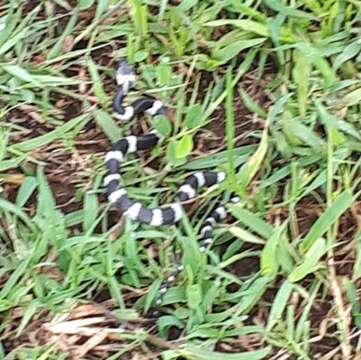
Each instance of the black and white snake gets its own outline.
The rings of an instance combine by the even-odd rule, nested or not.
[[[175,224],[181,219],[184,213],[182,202],[193,199],[201,188],[207,188],[225,180],[226,176],[224,172],[208,171],[201,171],[190,175],[180,187],[177,194],[175,202],[158,208],[152,209],[145,207],[140,203],[130,198],[126,190],[121,183],[120,167],[127,155],[145,150],[149,150],[156,146],[162,139],[156,130],[152,130],[151,132],[142,136],[127,136],[114,143],[111,151],[106,153],[105,160],[107,171],[104,181],[109,202],[119,208],[123,215],[134,221],[156,227]],[[141,114],[146,113],[152,116],[162,115],[167,116],[167,111],[161,101],[148,97],[141,97],[128,106],[124,106],[123,102],[129,91],[134,87],[136,80],[135,73],[125,60],[120,60],[116,75],[117,90],[113,105],[114,117],[122,122],[126,122]],[[199,239],[200,252],[205,252],[213,242],[213,226],[226,217],[226,209],[224,205],[219,205],[204,222],[200,230]],[[161,304],[163,296],[174,282],[178,273],[183,270],[183,266],[178,264],[175,271],[168,277],[159,290],[160,295],[156,302],[157,306]],[[231,202],[238,202],[238,197],[232,197]]]

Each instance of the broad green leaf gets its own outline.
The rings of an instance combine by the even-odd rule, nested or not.
[[[13,76],[14,76],[25,82],[31,83],[33,85],[39,87],[41,86],[41,83],[37,81],[36,77],[35,77],[29,72],[25,69],[22,68],[17,65],[9,64],[5,65],[2,65],[2,68],[7,72]]]
[[[178,142],[170,142],[167,147],[167,160],[171,165],[175,166],[184,164],[186,161],[186,159],[184,158],[178,158],[176,155],[177,148],[178,144]]]
[[[321,73],[325,80],[325,86],[327,87],[336,84],[338,80],[337,76],[335,72],[331,67],[326,59],[325,55],[317,48],[309,43],[303,42],[295,43],[295,47],[307,58],[309,58],[312,63],[317,69]]]
[[[274,10],[285,16],[312,20],[316,21],[320,20],[316,17],[308,13],[294,8],[294,6],[287,6],[283,4],[278,0],[264,0],[265,4],[273,10]]]
[[[155,129],[164,137],[169,137],[172,131],[172,127],[170,122],[168,118],[166,116],[160,115],[159,116],[155,116],[152,120],[152,124]]]
[[[260,11],[257,11],[254,7],[248,6],[247,7],[247,3],[243,3],[243,4],[238,0],[229,0],[230,5],[230,10],[243,16],[245,15],[253,19],[259,20],[260,22],[264,22],[267,20],[267,16]]]
[[[113,300],[117,306],[121,309],[125,309],[124,301],[119,282],[115,276],[108,276],[107,286],[110,292],[110,295]]]
[[[358,38],[358,40],[352,43],[345,47],[343,51],[336,57],[333,63],[333,69],[335,70],[339,69],[342,65],[342,64],[356,56],[356,55],[360,53],[361,49],[361,44],[359,40]]]
[[[263,238],[268,238],[272,235],[273,231],[272,226],[268,224],[255,214],[247,210],[235,205],[229,204],[228,206],[233,216],[246,226],[259,235]]]
[[[192,135],[188,134],[187,134],[183,136],[181,140],[177,142],[176,147],[175,154],[177,159],[182,159],[188,156],[192,150],[193,148],[193,142]]]
[[[202,290],[199,284],[194,284],[192,285],[191,285],[186,288],[186,292],[188,304],[189,307],[194,309],[198,308],[202,301]]]
[[[203,169],[211,167],[212,168],[224,164],[225,161],[227,161],[227,150],[216,153],[203,156],[198,159],[192,160],[186,163],[182,168],[186,170],[196,170]],[[244,163],[254,152],[256,148],[254,145],[247,145],[240,147],[233,149],[233,155],[235,159],[235,166],[238,166]]]
[[[239,40],[232,43],[231,44],[219,49],[215,49],[212,54],[212,55],[216,60],[220,60],[223,64],[227,62],[239,54],[242,50],[255,47],[261,44],[266,41],[266,38],[254,38],[256,39],[246,40]]]
[[[78,0],[78,6],[80,10],[85,10],[89,8],[94,4],[95,0]]]
[[[159,288],[161,284],[161,280],[156,280],[150,287],[148,290],[145,301],[144,310],[146,313],[150,309],[153,301],[158,297],[159,293]]]
[[[16,199],[16,205],[20,207],[23,207],[34,191],[36,189],[37,185],[37,181],[35,177],[26,177],[24,181],[21,185],[18,191]]]
[[[286,129],[294,136],[312,148],[317,152],[319,152],[325,149],[326,143],[317,133],[297,119],[290,119],[286,124]]]
[[[204,289],[204,293],[202,297],[202,303],[201,303],[204,314],[205,313],[210,309],[211,309],[213,304],[217,301],[217,295],[218,297],[220,287],[222,286],[220,282],[216,281],[209,281],[209,286],[205,291]]]
[[[78,236],[68,237],[66,242],[60,245],[62,246],[58,248],[58,251],[69,250],[78,244],[88,244],[93,243],[100,244],[103,240],[102,238],[98,236],[93,236],[85,235],[83,236]]]
[[[2,285],[2,289],[0,291],[0,305],[1,307],[1,302],[6,299],[6,298],[14,287],[19,284],[21,277],[23,276],[27,269],[32,259],[29,255],[21,261],[5,283],[5,284]],[[2,199],[0,199],[1,203]],[[15,305],[14,303],[13,306]]]
[[[267,240],[265,245],[261,253],[260,264],[261,274],[265,276],[274,277],[277,273],[279,266],[279,262],[278,264],[277,257],[278,247],[282,237],[285,226],[280,226],[274,230],[272,236]]]
[[[107,112],[100,109],[99,109],[94,112],[94,117],[97,124],[102,130],[107,137],[113,142],[118,141],[122,134],[122,132],[121,128],[117,126],[116,122]]]
[[[245,191],[246,188],[259,170],[267,151],[268,145],[268,129],[266,128],[263,132],[262,136],[261,141],[257,150],[251,157],[242,167],[239,172],[236,180],[241,189],[241,191]]]
[[[187,128],[190,129],[196,128],[196,127],[201,125],[203,120],[202,111],[202,107],[200,104],[196,104],[187,109],[187,111],[184,123]]]
[[[288,101],[292,94],[290,93],[286,93],[286,94],[279,97],[271,108],[269,112],[268,111],[267,122],[268,126],[271,127],[278,118],[281,112],[282,114],[285,110],[286,105]]]
[[[0,170],[1,172],[5,171],[9,169],[16,168],[19,164],[20,161],[16,160],[4,160],[0,161]]]
[[[94,224],[98,216],[98,200],[97,195],[93,192],[86,192],[84,198],[83,226],[83,230],[86,232],[90,230]]]
[[[238,304],[239,304],[238,309],[239,313],[245,314],[249,313],[252,309],[259,301],[267,289],[267,286],[270,282],[270,278],[266,277],[260,277],[255,280],[252,283],[246,290],[242,290],[240,298]]]
[[[64,123],[64,124],[49,132],[32,139],[23,141],[23,142],[15,144],[10,146],[10,149],[14,149],[14,150],[26,152],[31,151],[59,139],[63,138],[67,132],[72,131],[75,127],[79,132],[83,128],[90,119],[89,114],[84,114],[79,116]]]
[[[22,20],[23,14],[23,8],[19,6],[18,6],[16,10],[14,6],[12,10],[13,11],[8,11],[7,13],[0,17],[0,29],[1,27],[0,36],[0,45],[1,45],[9,39],[10,39],[13,34],[16,33],[16,28],[23,19]],[[18,29],[19,31],[20,27],[19,25]]]
[[[103,106],[107,105],[108,97],[104,90],[102,85],[102,81],[99,75],[98,70],[96,65],[90,57],[87,58],[87,63],[92,82],[93,86],[94,93],[99,102],[99,103]]]
[[[352,204],[354,200],[354,196],[347,190],[340,194],[339,194],[332,204],[316,221],[312,226],[308,233],[304,239],[301,244],[301,250],[304,252],[310,249],[313,244],[324,234],[328,231],[331,227]]]
[[[95,14],[95,19],[98,19],[104,14],[108,11],[111,6],[111,0],[98,0]]]
[[[73,85],[79,85],[82,81],[78,79],[62,76],[43,75],[39,75],[33,74],[33,79],[38,82],[43,87],[48,87]]]
[[[229,25],[234,26],[240,28],[246,32],[249,32],[257,34],[264,37],[269,37],[269,32],[266,26],[262,23],[250,20],[230,19],[224,19],[220,20],[216,20],[205,23],[204,25],[213,27]]]
[[[39,191],[38,196],[38,201],[37,214],[45,218],[49,217],[56,212],[56,202],[51,188],[45,176],[43,167],[38,167],[37,175],[37,179]]]
[[[205,349],[195,347],[187,346],[186,349],[181,351],[180,353],[186,356],[187,355],[191,356],[195,359],[200,360],[258,360],[266,358],[271,352],[271,347],[267,347],[262,349],[253,351],[238,353],[227,353],[215,352]]]
[[[70,227],[81,224],[83,220],[83,210],[77,210],[75,211],[65,215],[64,217],[65,219],[65,225],[69,227]]]
[[[343,120],[329,113],[323,105],[319,102],[316,103],[321,120],[325,125],[330,126],[345,133],[354,137],[359,140],[361,140],[361,135],[359,131],[349,122]]]
[[[262,239],[256,236],[244,229],[239,227],[233,226],[232,225],[229,229],[229,232],[236,237],[246,242],[265,245],[265,240]]]
[[[24,329],[29,323],[35,314],[35,313],[39,311],[40,302],[37,301],[39,300],[35,300],[30,302],[25,309],[23,315],[22,313],[22,318],[20,323],[17,327],[16,332],[16,336],[20,336],[20,335],[24,330]]]
[[[293,74],[293,78],[297,87],[297,92],[300,115],[304,118],[306,114],[307,102],[307,98],[310,79],[311,68],[311,64],[309,60],[299,51],[294,51],[294,63],[295,63],[292,74]]]
[[[0,198],[0,213],[4,211],[12,213],[21,219],[28,227],[34,231],[36,230],[35,226],[33,222],[26,213],[19,208],[19,207],[8,201],[4,199]]]
[[[1,56],[14,47],[15,44],[19,42],[24,38],[28,36],[29,36],[30,29],[28,28],[24,28],[13,36],[11,37],[5,42],[0,46],[0,56]],[[1,31],[0,33],[1,35]]]
[[[350,106],[359,105],[361,102],[361,88],[359,88],[347,94],[342,100],[343,105],[348,107]]]
[[[282,285],[278,291],[274,299],[273,300],[271,309],[268,317],[267,330],[268,331],[272,330],[272,329],[276,324],[281,317],[284,310],[294,287],[294,285],[293,284],[286,280]]]
[[[40,88],[51,86],[61,86],[78,84],[81,82],[73,78],[68,78],[63,76],[43,75],[32,74],[27,70],[17,65],[11,64],[6,64],[4,65],[0,65],[4,70],[13,76],[27,83],[29,83],[36,87],[42,87]]]
[[[319,261],[322,256],[324,256],[327,251],[326,241],[322,238],[318,238],[312,245],[306,253],[303,258],[301,264],[294,269],[288,277],[289,282],[296,282],[301,280],[309,274],[313,273],[318,269],[320,265]]]
[[[185,12],[187,11],[196,5],[199,1],[200,0],[184,0],[180,2],[178,6],[177,4],[177,8],[183,12]]]
[[[184,328],[184,324],[176,317],[171,315],[167,315],[165,316],[161,316],[158,321],[158,325],[160,336],[166,337],[166,330],[172,327],[176,327],[180,329],[182,329]]]
[[[261,117],[261,118],[265,119],[267,118],[267,114],[261,106],[257,104],[247,92],[241,88],[240,87],[239,93],[243,102],[244,105],[249,111],[254,113]]]

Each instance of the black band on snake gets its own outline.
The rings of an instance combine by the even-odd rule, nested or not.
[[[207,171],[197,172],[189,176],[178,190],[175,202],[155,209],[150,209],[129,197],[127,191],[121,184],[120,166],[127,155],[145,150],[149,150],[156,146],[162,139],[155,129],[148,134],[141,136],[127,136],[117,141],[106,155],[105,160],[107,171],[104,181],[109,202],[119,208],[123,215],[134,221],[156,227],[175,224],[181,219],[184,213],[181,203],[195,197],[201,188],[208,188],[225,180],[225,172]],[[166,116],[167,112],[161,101],[148,97],[138,99],[128,106],[124,106],[123,102],[129,91],[134,87],[136,79],[135,74],[125,60],[120,60],[116,75],[117,90],[113,105],[113,116],[122,122],[126,122],[141,114],[147,113],[152,116],[162,115]],[[214,225],[226,217],[226,210],[223,205],[216,208],[205,221],[202,225],[199,237],[200,250],[204,253],[213,241],[212,233]],[[168,289],[174,282],[179,272],[183,270],[182,265],[177,265],[174,273],[169,276],[159,290],[160,295],[156,302],[159,305]],[[237,202],[239,198],[232,198],[231,202]]]

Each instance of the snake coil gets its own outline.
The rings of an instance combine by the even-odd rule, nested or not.
[[[202,188],[207,188],[224,181],[226,177],[224,172],[210,171],[202,171],[196,172],[188,177],[178,190],[175,202],[158,208],[150,209],[144,206],[139,202],[129,197],[128,192],[121,182],[120,168],[127,155],[154,148],[163,138],[153,129],[150,133],[140,136],[133,135],[122,138],[113,144],[112,149],[104,155],[107,172],[104,181],[109,202],[117,207],[124,216],[134,221],[156,227],[175,224],[182,218],[184,211],[181,203],[194,198]],[[127,122],[139,115],[146,113],[152,116],[162,115],[167,117],[167,111],[161,101],[148,97],[141,97],[128,106],[124,106],[123,102],[130,90],[134,88],[136,77],[134,71],[125,60],[120,60],[116,74],[117,89],[113,104],[113,116],[122,122]],[[220,205],[207,217],[201,227],[199,237],[200,251],[204,253],[213,242],[212,234],[214,225],[226,217],[226,209],[224,205]],[[160,295],[156,301],[156,305],[160,305],[165,294],[175,281],[177,276],[183,269],[182,264],[177,264],[176,269],[165,281],[158,291]],[[233,197],[230,202],[238,202],[239,198]]]

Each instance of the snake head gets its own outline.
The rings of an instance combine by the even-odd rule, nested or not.
[[[136,78],[135,79],[135,74],[132,67],[128,64],[126,60],[122,59],[119,62],[118,67],[116,73],[116,79],[117,85],[122,87],[125,94],[126,93],[128,92],[130,88],[132,88],[135,82]]]
[[[129,75],[134,74],[133,68],[129,65],[125,59],[121,59],[118,64],[117,73],[119,73],[123,75]]]

